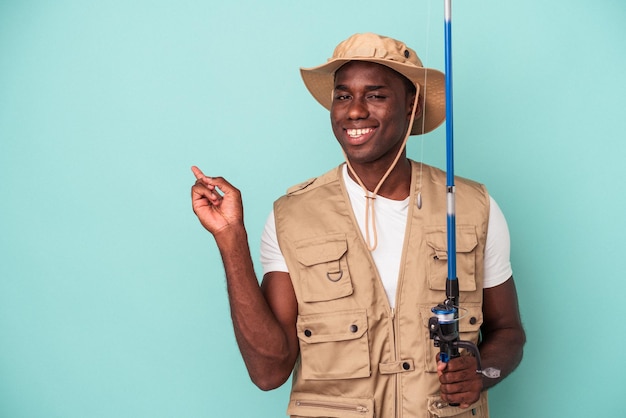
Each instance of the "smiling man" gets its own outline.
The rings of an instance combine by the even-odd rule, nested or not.
[[[264,277],[260,287],[254,272],[243,221],[243,210],[239,191],[221,177],[208,177],[193,166],[196,182],[192,189],[193,209],[203,226],[214,235],[224,263],[235,335],[252,381],[264,391],[279,387],[293,374],[291,397],[287,410],[292,417],[488,417],[486,390],[510,374],[521,361],[525,336],[520,319],[509,254],[509,238],[505,218],[483,185],[461,178],[456,179],[457,256],[461,307],[465,310],[459,325],[462,338],[478,344],[484,365],[502,370],[499,379],[487,379],[477,373],[477,360],[469,354],[440,363],[428,329],[431,308],[445,299],[446,263],[446,201],[445,172],[407,158],[405,145],[410,135],[426,134],[441,125],[445,116],[444,77],[439,71],[424,68],[414,51],[399,41],[373,34],[357,34],[338,45],[330,59],[324,65],[300,71],[310,93],[329,111],[333,132],[344,153],[345,163],[323,175],[294,187],[276,201],[265,228],[261,248]]]

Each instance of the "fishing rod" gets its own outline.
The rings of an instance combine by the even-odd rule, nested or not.
[[[451,9],[451,0],[444,0],[444,11],[445,75],[446,119],[446,178],[447,200],[447,233],[448,255],[448,279],[446,285],[446,296],[455,307],[458,303],[459,289],[456,268],[456,219],[455,196],[454,169],[453,101],[452,68],[452,32]]]
[[[434,340],[434,345],[440,348],[440,360],[445,363],[460,355],[459,349],[463,348],[469,351],[477,358],[477,372],[491,378],[496,378],[500,376],[500,370],[492,368],[482,369],[480,354],[476,345],[469,341],[461,341],[459,335],[459,285],[456,266],[456,219],[455,196],[454,168],[453,101],[452,70],[452,19],[451,0],[444,0],[445,84],[446,114],[446,179],[447,201],[447,266],[448,274],[446,282],[446,300],[431,309],[434,315],[429,321],[430,338]]]

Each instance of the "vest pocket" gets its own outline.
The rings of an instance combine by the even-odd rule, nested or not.
[[[351,417],[374,418],[374,400],[370,398],[348,398],[343,396],[339,397],[299,392],[292,393],[287,413],[291,418],[308,417]]]
[[[429,418],[441,418],[445,417],[466,418],[488,418],[489,415],[487,395],[484,391],[478,401],[470,406],[469,408],[463,409],[459,407],[450,406],[445,402],[441,400],[438,396],[432,396],[428,397],[428,413]]]
[[[350,379],[370,376],[370,357],[369,352],[367,315],[365,310],[352,310],[339,312],[305,315],[299,315],[297,322],[297,334],[300,342],[301,372],[303,379],[308,380]]]
[[[460,291],[476,291],[475,265],[475,250],[478,244],[475,227],[471,225],[457,225],[456,232],[457,272]],[[428,278],[430,290],[446,290],[447,268],[447,237],[446,226],[439,226],[437,227],[428,227],[425,232],[427,246],[431,253],[429,258],[428,269]]]
[[[328,236],[295,242],[295,253],[300,267],[299,271],[302,293],[302,301],[307,302],[316,302],[332,300],[351,295],[353,291],[352,283],[346,258],[347,250],[347,242],[344,234],[336,234]]]

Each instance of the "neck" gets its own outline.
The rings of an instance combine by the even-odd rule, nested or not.
[[[411,165],[404,152],[403,154],[382,184],[379,187],[379,183],[389,168],[389,163],[383,164],[372,164],[362,165],[351,163],[352,168],[361,181],[363,185],[369,192],[374,193],[378,187],[376,194],[389,199],[396,200],[403,200],[410,195],[411,171]],[[349,169],[348,174],[357,184],[359,180],[355,177],[353,171]]]

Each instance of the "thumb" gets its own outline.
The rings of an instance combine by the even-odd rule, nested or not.
[[[437,364],[437,372],[439,376],[441,376],[446,368],[448,364],[444,362],[440,361],[438,361]]]

